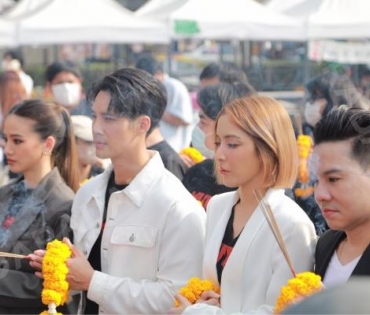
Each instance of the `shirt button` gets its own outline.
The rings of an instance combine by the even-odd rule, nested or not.
[[[129,240],[130,242],[134,242],[136,238],[134,234],[132,234],[129,238]]]

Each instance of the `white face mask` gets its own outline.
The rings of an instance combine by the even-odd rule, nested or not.
[[[304,114],[306,122],[311,126],[314,127],[322,117],[321,110],[322,105],[320,102],[316,102],[312,103],[307,102],[305,106],[305,109]]]
[[[193,131],[192,134],[192,138],[191,142],[193,147],[195,148],[200,152],[207,158],[213,158],[214,156],[214,152],[206,147],[205,144],[205,140],[206,136],[204,132],[197,126],[195,126]]]
[[[52,85],[52,91],[54,99],[55,102],[63,106],[68,107],[74,106],[78,104],[80,100],[81,94],[81,89],[79,84],[77,83],[59,83],[61,84]]]

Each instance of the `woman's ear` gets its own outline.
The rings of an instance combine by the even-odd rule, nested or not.
[[[53,150],[55,146],[56,142],[55,138],[51,136],[48,136],[45,141],[45,151],[50,153],[50,155]]]

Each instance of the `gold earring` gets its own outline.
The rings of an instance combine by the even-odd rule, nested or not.
[[[52,155],[51,154],[51,150],[45,148],[43,151],[43,155],[48,156]]]

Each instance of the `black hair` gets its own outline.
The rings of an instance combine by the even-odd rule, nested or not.
[[[206,115],[215,121],[221,109],[221,108],[235,99],[240,98],[251,95],[256,94],[256,92],[250,84],[246,83],[219,83],[221,84],[207,86],[199,91],[198,96],[198,102],[201,108]]]
[[[14,115],[35,121],[34,130],[40,137],[43,140],[50,136],[54,137],[56,142],[54,147],[51,153],[52,161],[59,171],[68,186],[69,186],[76,192],[79,187],[78,170],[78,160],[74,134],[70,116],[66,109],[59,105],[46,103],[40,100],[26,100],[11,108],[7,116]]]
[[[248,83],[247,77],[244,71],[234,63],[230,62],[222,62],[218,64],[216,63],[212,63],[206,66],[202,71],[200,75],[200,80],[213,78],[218,77],[220,82],[233,83],[237,82]]]
[[[110,93],[111,98],[108,110],[114,114],[123,117],[133,120],[140,116],[145,115],[151,119],[151,126],[147,134],[157,127],[166,107],[166,97],[163,91],[163,87],[160,82],[147,72],[136,68],[123,68],[111,74],[106,76],[92,88],[89,94],[89,99],[94,100],[100,91],[106,91]]]
[[[82,78],[81,72],[80,71],[77,66],[73,62],[68,60],[63,60],[65,61],[58,61],[53,63],[48,66],[45,72],[45,78],[46,82],[52,82],[57,75],[62,72],[68,72],[73,74],[78,78]]]
[[[21,51],[13,49],[12,50],[8,50],[4,53],[3,58],[10,56],[12,60],[13,59],[18,60],[21,66],[22,69],[24,65],[24,60]]]
[[[135,67],[139,69],[143,70],[154,76],[155,74],[159,72],[161,73],[164,71],[163,70],[160,64],[152,55],[146,54],[142,56],[136,61]]]
[[[337,107],[341,105],[347,105],[350,107],[369,109],[369,102],[362,97],[351,80],[345,75],[331,74],[326,74],[315,78],[309,81],[306,85],[306,89],[309,95],[309,99],[313,100],[317,98],[325,98],[327,102],[326,106],[323,113],[323,116],[327,115],[332,109]]]
[[[201,80],[206,79],[210,79],[216,77],[218,77],[220,72],[220,68],[219,64],[215,63],[211,63],[204,67],[200,75],[199,79]]]
[[[313,131],[315,145],[327,142],[334,142],[351,140],[352,146],[352,155],[363,167],[367,167],[370,163],[370,111],[368,110],[357,108],[348,108],[348,106],[340,106],[340,107],[331,111],[317,123]]]

